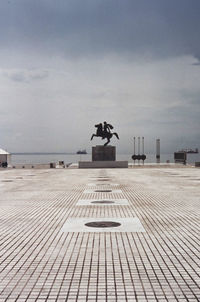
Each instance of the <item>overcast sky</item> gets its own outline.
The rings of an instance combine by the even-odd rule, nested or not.
[[[76,151],[82,147],[90,151],[92,145],[101,144],[103,140],[96,138],[90,143],[91,134],[95,132],[94,124],[105,121],[111,123],[120,137],[119,142],[113,137],[112,144],[117,146],[119,152],[133,152],[133,136],[145,136],[147,151],[155,151],[155,139],[161,138],[161,152],[172,152],[184,147],[200,147],[200,4],[200,0],[54,0],[2,0],[0,4],[0,147],[12,152],[39,151]]]

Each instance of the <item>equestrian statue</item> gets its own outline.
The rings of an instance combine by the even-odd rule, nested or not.
[[[108,122],[104,122],[102,126],[102,123],[96,124],[95,127],[97,128],[96,132],[97,133],[92,135],[91,139],[92,141],[93,137],[101,137],[103,139],[107,138],[107,142],[103,145],[105,146],[109,144],[110,143],[110,139],[111,139],[113,135],[117,137],[118,140],[119,138],[119,137],[117,133],[116,132],[112,133],[111,131],[113,128],[113,126],[112,125],[107,123]]]

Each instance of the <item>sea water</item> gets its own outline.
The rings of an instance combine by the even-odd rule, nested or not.
[[[57,163],[64,160],[65,164],[72,163],[77,163],[80,161],[91,161],[93,155],[89,154],[67,154],[49,153],[47,154],[12,154],[11,159],[11,161],[12,165],[19,164],[43,164],[50,163],[54,162]],[[193,164],[196,162],[200,161],[200,155],[199,153],[197,154],[187,154],[187,163]],[[161,154],[160,161],[162,163],[166,163],[168,160],[170,163],[174,163],[174,157],[173,153],[171,154]],[[117,154],[117,160],[125,160],[129,162],[134,162],[132,159],[132,154]],[[145,163],[155,163],[156,161],[156,155],[154,154],[146,154],[147,158],[146,157]]]

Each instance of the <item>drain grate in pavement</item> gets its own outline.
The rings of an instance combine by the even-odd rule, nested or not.
[[[100,228],[106,228],[115,227],[119,227],[121,224],[117,222],[109,221],[93,221],[95,222],[90,222],[85,224],[85,226],[89,227]]]
[[[90,203],[95,204],[113,204],[116,202],[109,200],[95,200],[97,201],[93,201]]]
[[[61,230],[61,232],[94,232],[98,232],[102,233],[103,232],[145,232],[145,230],[142,225],[140,221],[137,217],[121,218],[112,217],[102,218],[95,218],[95,221],[93,220],[94,218],[86,218],[74,217],[72,218],[68,218]],[[92,227],[88,227],[91,223],[95,225]]]
[[[100,199],[79,199],[76,205],[77,206],[107,206],[111,205],[114,206],[129,205],[129,203],[127,199],[120,199],[102,198]]]
[[[107,184],[103,183],[104,184],[97,183],[99,184],[92,184],[88,186],[109,186],[111,184]]]
[[[119,186],[119,184],[113,183],[88,183],[87,186]]]
[[[13,182],[13,180],[2,180],[2,182]]]
[[[101,193],[99,192],[106,193],[122,193],[122,190],[118,189],[111,189],[113,190],[107,189],[109,190],[104,189],[100,190],[101,189],[87,189],[83,191],[84,194],[95,193]]]
[[[104,176],[90,176],[91,179],[96,178],[94,179],[100,178],[104,178],[108,179],[110,177]]]
[[[109,181],[111,179],[97,179],[97,181]]]
[[[112,192],[112,190],[95,190],[95,192]]]
[[[180,174],[174,173],[167,173],[168,175],[173,176],[178,176]]]

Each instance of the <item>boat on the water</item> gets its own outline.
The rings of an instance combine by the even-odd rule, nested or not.
[[[189,154],[192,153],[199,153],[199,152],[198,148],[194,148],[196,149],[183,149],[178,151],[178,152],[182,152],[189,153]]]
[[[84,149],[85,150],[81,150],[77,151],[77,154],[87,154],[86,150]]]

